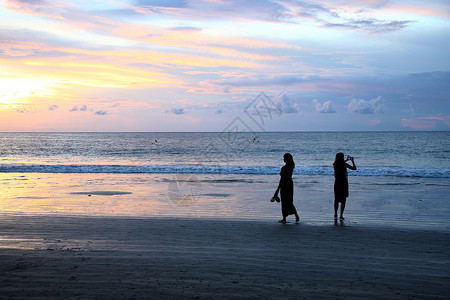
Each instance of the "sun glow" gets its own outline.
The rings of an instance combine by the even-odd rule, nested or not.
[[[30,102],[30,97],[39,97],[52,95],[54,93],[50,87],[54,82],[50,79],[36,78],[0,78],[0,108],[10,107],[14,107],[18,105]]]

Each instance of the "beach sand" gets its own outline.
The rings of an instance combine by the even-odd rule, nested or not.
[[[91,299],[347,299],[448,299],[450,292],[450,232],[444,231],[390,228],[334,223],[318,225],[289,223],[285,225],[272,221],[251,221],[226,219],[158,218],[55,216],[22,216],[3,214],[0,219],[0,298]]]

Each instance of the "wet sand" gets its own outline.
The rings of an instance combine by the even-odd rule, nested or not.
[[[318,225],[289,223],[285,225],[270,221],[156,218],[31,216],[18,216],[3,214],[0,219],[0,298],[85,299],[332,299],[446,299],[450,293],[450,231],[394,229],[348,224],[333,223]]]

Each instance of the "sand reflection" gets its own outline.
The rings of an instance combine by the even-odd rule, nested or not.
[[[170,174],[51,174],[28,173],[24,174],[4,173],[0,175],[0,181],[2,197],[0,201],[0,211],[4,213],[32,215],[45,214],[98,216],[136,216],[140,217],[151,216],[213,217],[229,217],[236,218],[261,215],[257,210],[265,207],[250,207],[250,203],[255,204],[254,193],[248,194],[248,183],[236,181],[231,183],[227,181],[214,182],[203,176],[175,177]]]

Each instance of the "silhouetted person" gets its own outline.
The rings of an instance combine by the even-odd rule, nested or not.
[[[356,165],[355,165],[353,157],[347,156],[347,159],[344,159],[344,153],[341,152],[336,154],[335,162],[333,163],[335,180],[334,187],[334,194],[335,198],[334,203],[334,218],[337,219],[337,212],[339,207],[339,203],[341,204],[340,209],[340,220],[344,220],[343,215],[346,203],[346,198],[348,197],[349,193],[348,183],[347,168],[352,170],[356,170]],[[352,166],[346,163],[349,159],[352,163]]]
[[[299,217],[297,213],[296,209],[293,203],[293,193],[294,191],[293,186],[292,175],[295,165],[292,155],[289,153],[287,153],[283,156],[285,164],[286,165],[281,168],[279,185],[275,192],[274,197],[278,197],[278,192],[280,192],[281,200],[281,206],[283,219],[278,222],[286,223],[286,217],[290,215],[294,214],[296,218],[296,222],[299,222]]]

